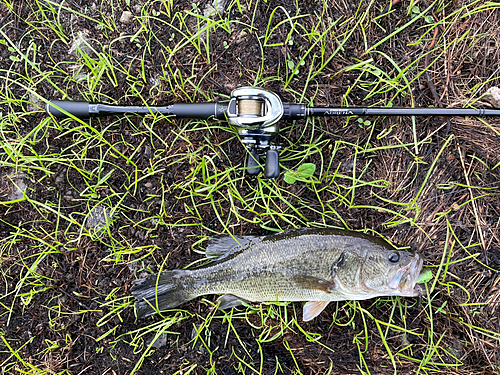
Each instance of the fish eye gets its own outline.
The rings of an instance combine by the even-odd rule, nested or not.
[[[390,253],[388,260],[392,263],[396,263],[398,262],[400,258],[399,253],[395,252],[391,254]]]

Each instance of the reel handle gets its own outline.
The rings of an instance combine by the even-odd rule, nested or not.
[[[280,172],[279,161],[279,155],[277,150],[275,149],[269,149],[266,154],[266,161],[264,171],[264,176],[269,179],[274,179],[278,177],[279,177]]]
[[[254,150],[253,149],[248,156],[246,173],[250,175],[256,175],[260,172],[261,168],[260,161],[260,155]]]

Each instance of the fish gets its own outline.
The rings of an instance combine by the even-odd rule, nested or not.
[[[206,249],[206,255],[213,261],[206,266],[196,269],[179,269],[161,272],[133,282],[131,293],[136,300],[135,309],[138,318],[148,317],[154,313],[172,309],[203,295],[214,294],[222,295],[217,300],[219,309],[225,310],[248,303],[305,301],[303,308],[303,321],[310,321],[320,314],[331,301],[362,300],[385,296],[417,297],[422,293],[417,283],[423,264],[423,258],[418,252],[399,250],[383,239],[357,232],[328,228],[302,228],[296,230],[263,236],[217,236],[210,241]]]

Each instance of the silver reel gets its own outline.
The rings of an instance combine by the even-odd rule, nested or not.
[[[261,88],[253,87],[244,87],[236,89],[232,92],[230,101],[227,108],[227,121],[236,128],[241,138],[242,142],[250,151],[250,153],[247,164],[247,173],[254,176],[260,172],[260,156],[265,154],[266,160],[264,171],[265,178],[277,178],[280,174],[278,148],[270,144],[273,139],[279,132],[279,122],[282,118],[284,114],[284,107],[282,101],[275,93]]]

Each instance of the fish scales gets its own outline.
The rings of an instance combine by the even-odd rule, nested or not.
[[[327,229],[302,229],[288,233],[259,237],[237,237],[236,241],[228,237],[218,237],[206,248],[219,256],[213,264],[196,270],[180,270],[166,271],[158,275],[137,281],[131,292],[137,300],[136,309],[138,316],[148,316],[156,311],[171,309],[187,301],[206,294],[223,294],[219,299],[221,309],[237,306],[243,301],[258,302],[291,301],[309,301],[304,307],[304,320],[309,320],[321,312],[328,302],[349,299],[364,299],[387,295],[417,296],[416,282],[423,262],[418,254],[397,250],[383,240],[355,232]]]
[[[204,269],[193,271],[192,277],[197,280],[194,290],[196,290],[196,297],[206,294],[234,294],[250,301],[303,301],[311,298],[323,296],[325,292],[303,288],[293,280],[293,276],[299,275],[312,276],[326,280],[332,276],[331,264],[339,258],[347,241],[344,237],[332,236],[319,240],[317,235],[305,235],[298,238],[285,238],[279,241],[263,241],[254,245],[252,249],[244,249],[230,260]]]

